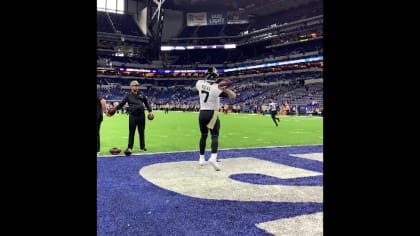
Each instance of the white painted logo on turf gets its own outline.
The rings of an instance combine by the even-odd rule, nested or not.
[[[309,153],[305,154],[290,154],[290,156],[298,157],[307,159],[320,161],[323,162],[323,153]]]
[[[163,188],[185,195],[198,198],[227,200],[252,201],[293,202],[323,202],[323,194],[321,186],[289,186],[252,184],[230,179],[229,175],[250,173],[251,174],[262,174],[284,179],[291,178],[318,176],[320,172],[310,171],[250,157],[244,157],[242,158],[236,158],[224,159],[221,163],[222,171],[216,171],[208,165],[203,166],[199,166],[197,161],[172,162],[155,164],[144,167],[138,173],[149,181]],[[256,224],[257,227],[275,235],[290,236],[298,235],[303,236],[319,236],[323,235],[323,212],[304,215],[284,219],[280,219]],[[290,154],[290,156],[320,161],[323,161],[323,153],[310,153],[306,154]]]
[[[323,215],[322,211],[317,213],[304,215],[284,219],[280,219],[256,224],[257,227],[275,235],[288,236],[323,236]]]
[[[311,171],[250,157],[237,158],[223,159],[220,165],[223,171],[216,171],[208,165],[199,166],[197,161],[190,161],[159,163],[143,167],[139,173],[147,180],[156,185],[165,189],[196,198],[226,200],[249,201],[295,202],[323,202],[323,190],[322,186],[292,186],[251,184],[231,179],[229,176],[236,174],[261,174],[284,179],[314,176],[320,175],[320,172]]]

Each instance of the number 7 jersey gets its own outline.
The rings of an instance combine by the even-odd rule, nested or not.
[[[198,80],[196,84],[196,87],[199,93],[200,103],[200,110],[218,110],[220,106],[220,97],[218,97],[222,94],[222,90],[218,88],[218,84],[209,82],[204,80]]]

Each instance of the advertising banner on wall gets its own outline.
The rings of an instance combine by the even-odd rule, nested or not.
[[[208,25],[222,25],[227,23],[227,17],[226,13],[223,13],[220,12],[216,13],[208,13],[207,16],[207,21]]]
[[[205,12],[199,12],[195,13],[187,13],[186,16],[187,26],[203,26],[207,25],[207,13]]]
[[[247,14],[243,12],[237,11],[229,11],[227,14],[227,24],[245,24],[249,22]]]

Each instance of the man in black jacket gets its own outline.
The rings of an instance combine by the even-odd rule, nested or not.
[[[129,135],[128,146],[125,152],[128,155],[132,153],[134,142],[135,130],[137,126],[138,129],[139,136],[140,142],[140,151],[147,151],[145,144],[144,129],[145,131],[145,114],[144,110],[147,109],[149,114],[153,114],[152,110],[150,106],[147,98],[139,89],[139,82],[135,80],[130,83],[131,90],[117,106],[115,107],[117,110],[122,108],[127,102],[129,106],[128,106],[127,110],[129,117]]]

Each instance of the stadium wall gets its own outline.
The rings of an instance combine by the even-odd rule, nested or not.
[[[143,2],[135,0],[127,0],[125,1],[126,7],[126,13],[130,15],[138,15],[141,10],[146,6],[145,2]]]
[[[176,37],[182,30],[184,25],[183,22],[184,22],[183,17],[184,17],[182,12],[173,10],[165,9],[164,21],[163,28],[162,37],[162,41],[169,41],[169,39]]]
[[[126,7],[126,14],[133,16],[133,18],[139,27],[141,31],[144,35],[147,35],[147,12],[146,3],[144,2],[139,1],[135,0],[127,0],[125,1]]]

